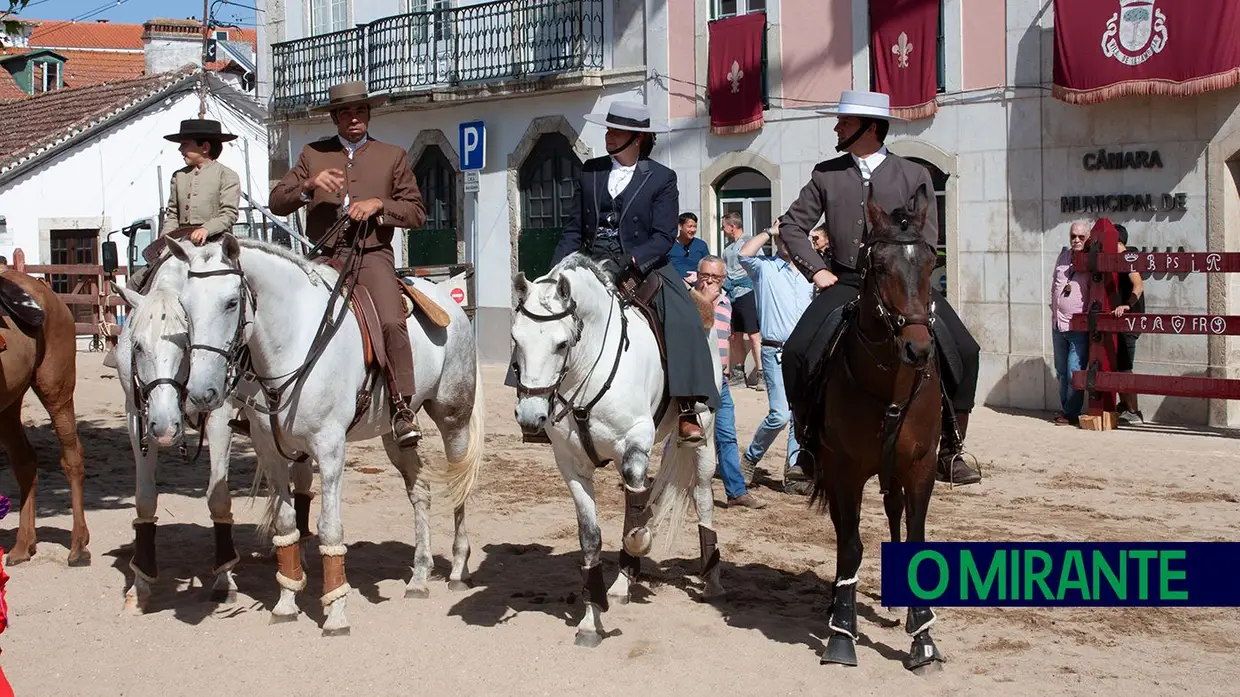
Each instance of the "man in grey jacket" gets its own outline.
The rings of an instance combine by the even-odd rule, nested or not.
[[[801,443],[811,443],[813,425],[805,414],[814,397],[806,391],[814,365],[823,358],[829,337],[823,326],[831,312],[858,297],[860,280],[856,265],[868,220],[864,209],[870,196],[888,213],[900,206],[910,207],[917,189],[925,186],[930,207],[923,232],[931,245],[938,242],[937,212],[932,181],[926,167],[888,152],[883,144],[892,119],[888,96],[880,93],[844,91],[838,107],[818,112],[837,116],[838,158],[819,163],[783,220],[780,231],[794,264],[813,282],[819,293],[785,343],[783,365],[784,379]],[[946,413],[939,455],[939,479],[963,485],[980,481],[980,476],[963,461],[963,440],[975,398],[980,348],[944,297],[932,288],[931,297],[936,316],[951,334],[963,364],[962,374],[954,376],[942,370],[944,383],[954,409],[959,437],[953,431]],[[809,235],[824,215],[829,242],[826,258],[814,249]]]

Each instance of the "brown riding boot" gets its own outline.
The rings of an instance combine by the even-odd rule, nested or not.
[[[963,443],[966,433],[970,414],[966,412],[956,412],[957,427],[959,432],[959,441],[950,430],[948,424],[944,422],[944,431],[941,441],[938,460],[937,477],[939,481],[948,482],[954,485],[964,485],[976,483],[981,481],[981,475],[966,464],[962,456],[963,450]]]
[[[410,398],[406,397],[398,397],[392,401],[392,426],[393,434],[399,447],[403,448],[414,447],[420,441],[422,434],[416,414],[409,406]]]
[[[690,400],[680,400],[679,435],[680,440],[684,442],[696,443],[701,442],[704,438],[704,432],[698,421],[697,415],[694,406],[694,402]]]

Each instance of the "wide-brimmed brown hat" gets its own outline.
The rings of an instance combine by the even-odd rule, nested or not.
[[[218,121],[206,119],[187,119],[181,121],[179,132],[163,136],[165,139],[173,142],[215,140],[222,142],[226,142],[236,139],[236,135],[224,132],[221,125]]]
[[[379,106],[386,103],[389,98],[385,95],[370,96],[367,90],[366,83],[362,81],[351,81],[334,86],[329,89],[327,102],[310,109],[311,112],[324,113],[350,105],[363,103],[368,104],[372,107]]]

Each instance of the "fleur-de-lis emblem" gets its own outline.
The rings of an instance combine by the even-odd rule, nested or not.
[[[899,68],[908,68],[909,64],[909,56],[913,48],[913,44],[909,42],[906,33],[901,32],[898,38],[898,42],[892,46],[892,51],[897,57],[897,64]]]
[[[731,71],[726,77],[731,83],[732,88],[731,92],[735,94],[739,92],[739,85],[741,80],[744,76],[743,72],[740,68],[738,61],[734,61],[731,67]]]

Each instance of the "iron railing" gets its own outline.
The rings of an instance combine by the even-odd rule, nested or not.
[[[292,111],[325,103],[329,86],[351,80],[365,80],[371,93],[403,93],[435,87],[542,76],[576,70],[603,68],[603,0],[501,0],[494,2],[386,17],[356,28],[273,45],[273,108],[277,111]]]

